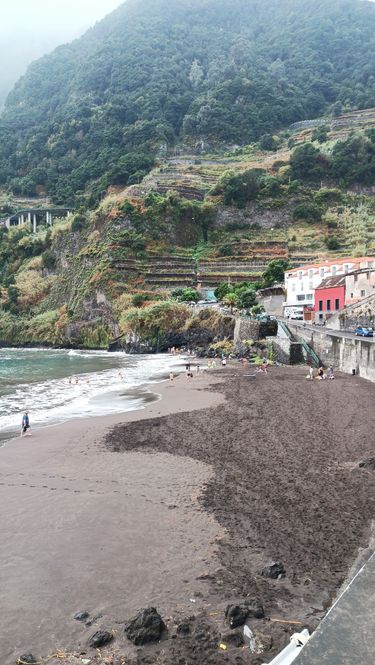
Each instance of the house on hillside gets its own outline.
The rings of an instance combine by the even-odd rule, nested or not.
[[[316,303],[315,292],[318,286],[325,280],[333,277],[346,275],[354,271],[363,270],[367,270],[375,268],[375,257],[364,257],[352,258],[348,258],[328,260],[320,263],[308,264],[290,270],[285,273],[285,283],[286,299],[283,305],[285,318],[290,318],[311,320],[314,316]]]
[[[315,317],[315,323],[323,323],[335,313],[343,309],[345,305],[346,278],[345,274],[340,276],[329,277],[323,280],[315,290],[315,303],[314,307]]]
[[[375,294],[375,269],[361,269],[348,274],[346,278],[346,289],[345,304],[346,306],[354,304],[365,298]]]

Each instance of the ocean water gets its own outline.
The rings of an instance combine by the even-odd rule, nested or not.
[[[36,428],[80,417],[103,415],[140,408],[157,397],[146,384],[160,381],[166,378],[171,369],[178,371],[183,364],[183,360],[166,354],[133,356],[122,353],[110,353],[103,351],[85,351],[38,349],[6,349],[0,349],[0,445],[20,431],[21,418],[24,410],[28,409],[31,426]]]

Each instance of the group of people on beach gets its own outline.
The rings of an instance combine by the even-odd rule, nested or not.
[[[316,380],[321,380],[328,379],[332,380],[335,378],[334,374],[334,370],[332,365],[330,365],[325,373],[323,366],[319,367],[316,375],[314,375],[314,370],[311,366],[309,369],[309,373],[306,377],[306,379],[311,380],[318,379]]]

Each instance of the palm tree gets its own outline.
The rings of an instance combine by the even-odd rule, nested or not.
[[[233,292],[230,292],[225,296],[223,300],[224,304],[230,307],[230,313],[233,314],[233,307],[235,307],[238,303],[238,299],[237,295]]]

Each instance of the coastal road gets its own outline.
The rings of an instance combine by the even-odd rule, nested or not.
[[[298,334],[298,329],[300,328],[313,332],[318,332],[329,336],[345,338],[352,339],[360,339],[368,341],[374,343],[374,337],[363,337],[355,335],[355,333],[351,331],[339,330],[330,329],[325,326],[320,326],[308,324],[302,321],[285,319],[280,319],[290,328],[292,332]]]

